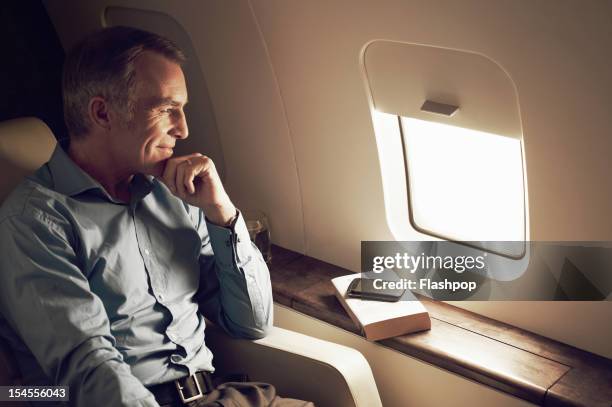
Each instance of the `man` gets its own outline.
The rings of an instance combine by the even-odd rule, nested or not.
[[[185,57],[173,43],[152,33],[116,26],[93,34],[76,46],[66,57],[63,85],[65,118],[69,133],[69,145],[58,145],[50,160],[11,194],[0,211],[0,304],[1,322],[15,334],[9,337],[29,384],[69,385],[71,405],[139,406],[176,405],[193,398],[189,405],[216,405],[216,401],[241,405],[304,405],[298,400],[280,399],[271,385],[252,383],[226,383],[214,388],[212,354],[205,344],[203,315],[223,327],[231,335],[249,338],[263,337],[272,323],[272,299],[269,273],[260,253],[249,239],[244,220],[225,191],[212,161],[201,153],[176,158],[173,153],[176,142],[189,136],[184,110],[187,100],[187,91],[181,66]]]

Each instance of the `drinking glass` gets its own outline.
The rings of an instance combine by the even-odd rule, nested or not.
[[[266,263],[270,263],[272,257],[271,254],[271,242],[269,225],[268,220],[265,214],[259,210],[251,209],[246,209],[242,211],[251,240],[257,247],[260,251]]]

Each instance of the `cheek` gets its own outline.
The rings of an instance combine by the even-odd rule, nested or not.
[[[151,164],[154,163],[158,163],[166,160],[172,156],[172,150],[163,149],[159,147],[161,141],[159,137],[154,137],[146,140],[141,147],[141,152],[142,162]]]
[[[146,165],[146,164],[150,165],[159,162],[161,158],[155,147],[153,142],[147,142],[142,146],[141,155],[141,159],[142,163]]]
[[[158,156],[159,154],[157,146],[158,146],[161,138],[160,133],[157,128],[149,128],[144,136],[141,143],[141,147],[142,153],[144,157],[151,157]]]
[[[153,144],[150,140],[146,140],[141,147],[141,152],[143,157],[148,157],[152,156],[154,152],[154,148]]]
[[[139,151],[139,158],[142,164],[151,164],[165,159],[164,152],[157,147],[164,138],[164,134],[163,130],[164,126],[164,117],[151,117],[145,120],[146,125],[140,127],[139,131],[135,131],[132,139],[139,145],[134,149]]]

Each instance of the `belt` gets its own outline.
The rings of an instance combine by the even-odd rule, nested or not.
[[[148,387],[149,391],[153,393],[158,403],[161,405],[174,403],[179,399],[184,404],[201,399],[207,394],[211,392],[214,388],[211,373],[206,371],[199,371],[192,375],[184,377],[173,381]]]

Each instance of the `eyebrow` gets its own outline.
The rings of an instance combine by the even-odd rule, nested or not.
[[[171,105],[176,107],[181,106],[181,102],[177,101],[170,97],[163,97],[159,98],[157,97],[153,97],[148,100],[146,104],[147,108],[153,108],[161,106]],[[188,104],[188,100],[186,100],[183,106]]]

